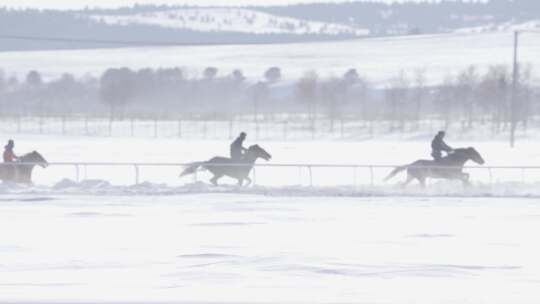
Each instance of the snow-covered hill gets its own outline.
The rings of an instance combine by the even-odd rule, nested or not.
[[[497,32],[505,32],[517,30],[536,31],[540,32],[540,20],[533,20],[525,22],[517,23],[513,22],[495,23],[489,23],[481,26],[462,28],[456,30],[455,33],[474,33]]]
[[[21,52],[0,52],[0,61],[3,69],[7,75],[14,74],[21,78],[32,69],[37,69],[48,79],[58,77],[67,72],[80,76],[87,74],[98,75],[108,68],[125,66],[135,69],[150,67],[181,67],[190,75],[199,75],[204,68],[211,66],[218,68],[222,73],[229,73],[235,69],[241,69],[250,80],[258,80],[270,66],[279,66],[282,70],[284,80],[294,80],[304,75],[306,71],[314,70],[321,76],[340,75],[350,68],[355,68],[374,83],[383,83],[394,76],[401,70],[411,73],[417,69],[425,69],[430,82],[435,83],[442,81],[446,75],[456,73],[473,64],[481,70],[496,64],[508,65],[512,63],[513,41],[512,32],[496,32],[494,33],[424,35],[401,37],[357,39],[348,41],[286,44],[253,45],[154,47],[107,49]],[[540,35],[531,35],[520,44],[519,61],[534,66],[540,66]]]
[[[131,25],[135,24],[144,25],[151,25],[179,29],[187,29],[206,32],[235,32],[259,34],[293,34],[302,35],[307,34],[364,36],[369,34],[369,30],[356,28],[346,25],[311,21],[278,16],[249,9],[229,8],[187,8],[178,10],[158,11],[127,15],[92,15],[91,19],[110,24]]]

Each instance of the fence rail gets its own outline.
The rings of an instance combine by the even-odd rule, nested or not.
[[[267,139],[278,139],[282,140],[330,138],[337,139],[364,138],[373,138],[381,134],[402,134],[424,132],[431,134],[441,129],[445,129],[456,134],[467,134],[473,130],[495,136],[506,136],[504,131],[495,124],[483,124],[477,123],[473,126],[468,126],[462,121],[450,123],[437,117],[430,117],[420,120],[404,120],[399,122],[388,119],[379,119],[375,120],[368,117],[349,116],[332,119],[323,115],[318,116],[314,119],[310,119],[308,114],[296,113],[298,114],[274,114],[264,117],[245,115],[231,118],[191,117],[127,117],[111,120],[110,117],[78,115],[52,116],[0,115],[0,132],[18,134],[32,134],[78,136],[97,136],[112,137],[121,136],[132,137],[217,139],[232,138],[242,131],[249,133],[251,137],[258,140]],[[532,130],[540,128],[540,117],[531,117],[527,126]],[[518,128],[517,132],[526,132],[526,129]]]
[[[252,172],[253,182],[256,184],[257,168],[290,168],[302,170],[307,170],[308,174],[309,185],[313,186],[314,174],[314,169],[319,169],[323,168],[330,169],[350,169],[354,172],[353,176],[354,184],[356,184],[357,170],[367,170],[369,178],[370,185],[375,185],[375,169],[393,169],[402,165],[381,164],[377,165],[371,164],[317,164],[309,163],[287,164],[263,164],[254,164]],[[158,167],[181,168],[191,165],[193,163],[161,163],[143,162],[139,163],[135,162],[53,162],[45,164],[46,166],[67,167],[72,167],[75,172],[75,181],[81,182],[81,171],[91,167],[125,167],[133,169],[133,179],[135,184],[139,184],[141,180],[141,168],[149,167],[160,168]],[[481,166],[475,165],[473,166],[466,166],[462,168],[465,170],[481,170],[487,172],[489,179],[489,184],[493,183],[494,176],[493,170],[516,170],[520,171],[520,178],[519,182],[525,182],[525,172],[528,170],[538,170],[540,174],[540,166]],[[44,163],[27,163],[17,162],[15,163],[0,163],[0,167],[5,166],[17,165],[40,166]],[[250,165],[239,163],[231,164],[203,164],[207,166],[245,167]],[[456,169],[456,167],[446,166],[421,166],[421,168],[436,169]],[[407,166],[410,168],[420,168],[420,166]],[[197,181],[197,174],[193,176]]]

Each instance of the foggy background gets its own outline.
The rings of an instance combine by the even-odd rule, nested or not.
[[[158,5],[141,2],[134,6],[129,2],[111,2],[99,9],[100,2],[93,2],[90,8],[66,10],[86,2],[72,2],[68,5],[53,1],[36,3],[18,1],[16,5],[28,8],[14,9],[15,3],[2,2],[7,7],[0,9],[0,91],[0,113],[4,118],[0,128],[11,131],[46,132],[46,124],[57,123],[56,132],[66,133],[74,122],[85,122],[84,133],[89,133],[88,124],[98,120],[109,124],[109,134],[115,121],[130,121],[133,134],[134,121],[189,123],[217,122],[216,130],[228,125],[229,133],[240,127],[256,131],[277,125],[299,131],[314,138],[325,133],[344,138],[447,129],[496,135],[515,129],[522,132],[540,127],[538,98],[540,93],[534,53],[538,48],[540,2],[528,0],[496,0],[492,1],[392,2],[350,2],[334,1],[326,3],[287,1],[250,3],[249,7],[226,5],[195,6],[193,1],[171,1]],[[527,31],[527,37],[523,34],[522,50],[514,83],[512,59],[512,35],[515,30]],[[465,53],[453,57],[446,41],[458,38]],[[319,49],[325,51],[311,54],[316,65],[310,68],[300,49]],[[174,48],[187,48],[200,44],[204,49],[191,49],[174,58]],[[148,60],[139,55],[128,62],[128,54],[144,54],[150,46],[154,52]],[[378,55],[394,47],[402,60]],[[250,48],[250,63],[233,55]],[[100,58],[107,58],[116,52],[114,61],[95,66]],[[204,52],[209,63],[192,60]],[[489,48],[494,42],[499,46],[496,52]],[[413,64],[416,57],[429,59]],[[351,53],[340,53],[344,47]],[[39,9],[44,7],[62,10]]]

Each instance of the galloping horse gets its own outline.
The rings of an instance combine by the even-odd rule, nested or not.
[[[237,161],[223,157],[216,157],[204,162],[196,162],[189,164],[185,170],[181,173],[180,177],[195,173],[199,167],[209,171],[215,176],[210,180],[214,185],[218,185],[218,180],[224,176],[228,176],[238,180],[238,185],[242,186],[244,180],[248,181],[248,186],[251,182],[251,180],[248,176],[255,162],[258,158],[262,158],[268,161],[272,156],[258,145],[253,145],[248,149],[241,160]]]
[[[461,180],[465,186],[469,184],[469,174],[462,172],[465,163],[470,160],[478,164],[484,164],[485,162],[481,155],[473,148],[469,146],[469,148],[456,149],[453,153],[443,158],[438,162],[430,160],[419,160],[407,165],[395,168],[385,179],[385,181],[389,180],[401,171],[407,170],[407,179],[403,185],[405,186],[415,179],[417,179],[423,187],[425,187],[426,178],[452,179]]]
[[[38,165],[44,168],[48,166],[48,163],[41,154],[36,151],[34,151],[18,158],[18,162],[9,163],[5,163],[0,165],[0,179],[4,182],[11,182],[29,184],[33,183],[31,178],[34,167]]]

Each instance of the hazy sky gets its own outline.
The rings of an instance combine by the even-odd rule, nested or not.
[[[51,8],[60,9],[85,8],[85,6],[94,7],[107,7],[130,6],[136,3],[143,4],[178,4],[201,5],[218,5],[222,6],[233,5],[282,5],[295,3],[318,2],[349,2],[352,0],[0,0],[0,6],[17,7]],[[373,0],[380,2],[401,2],[420,1],[422,0]]]

